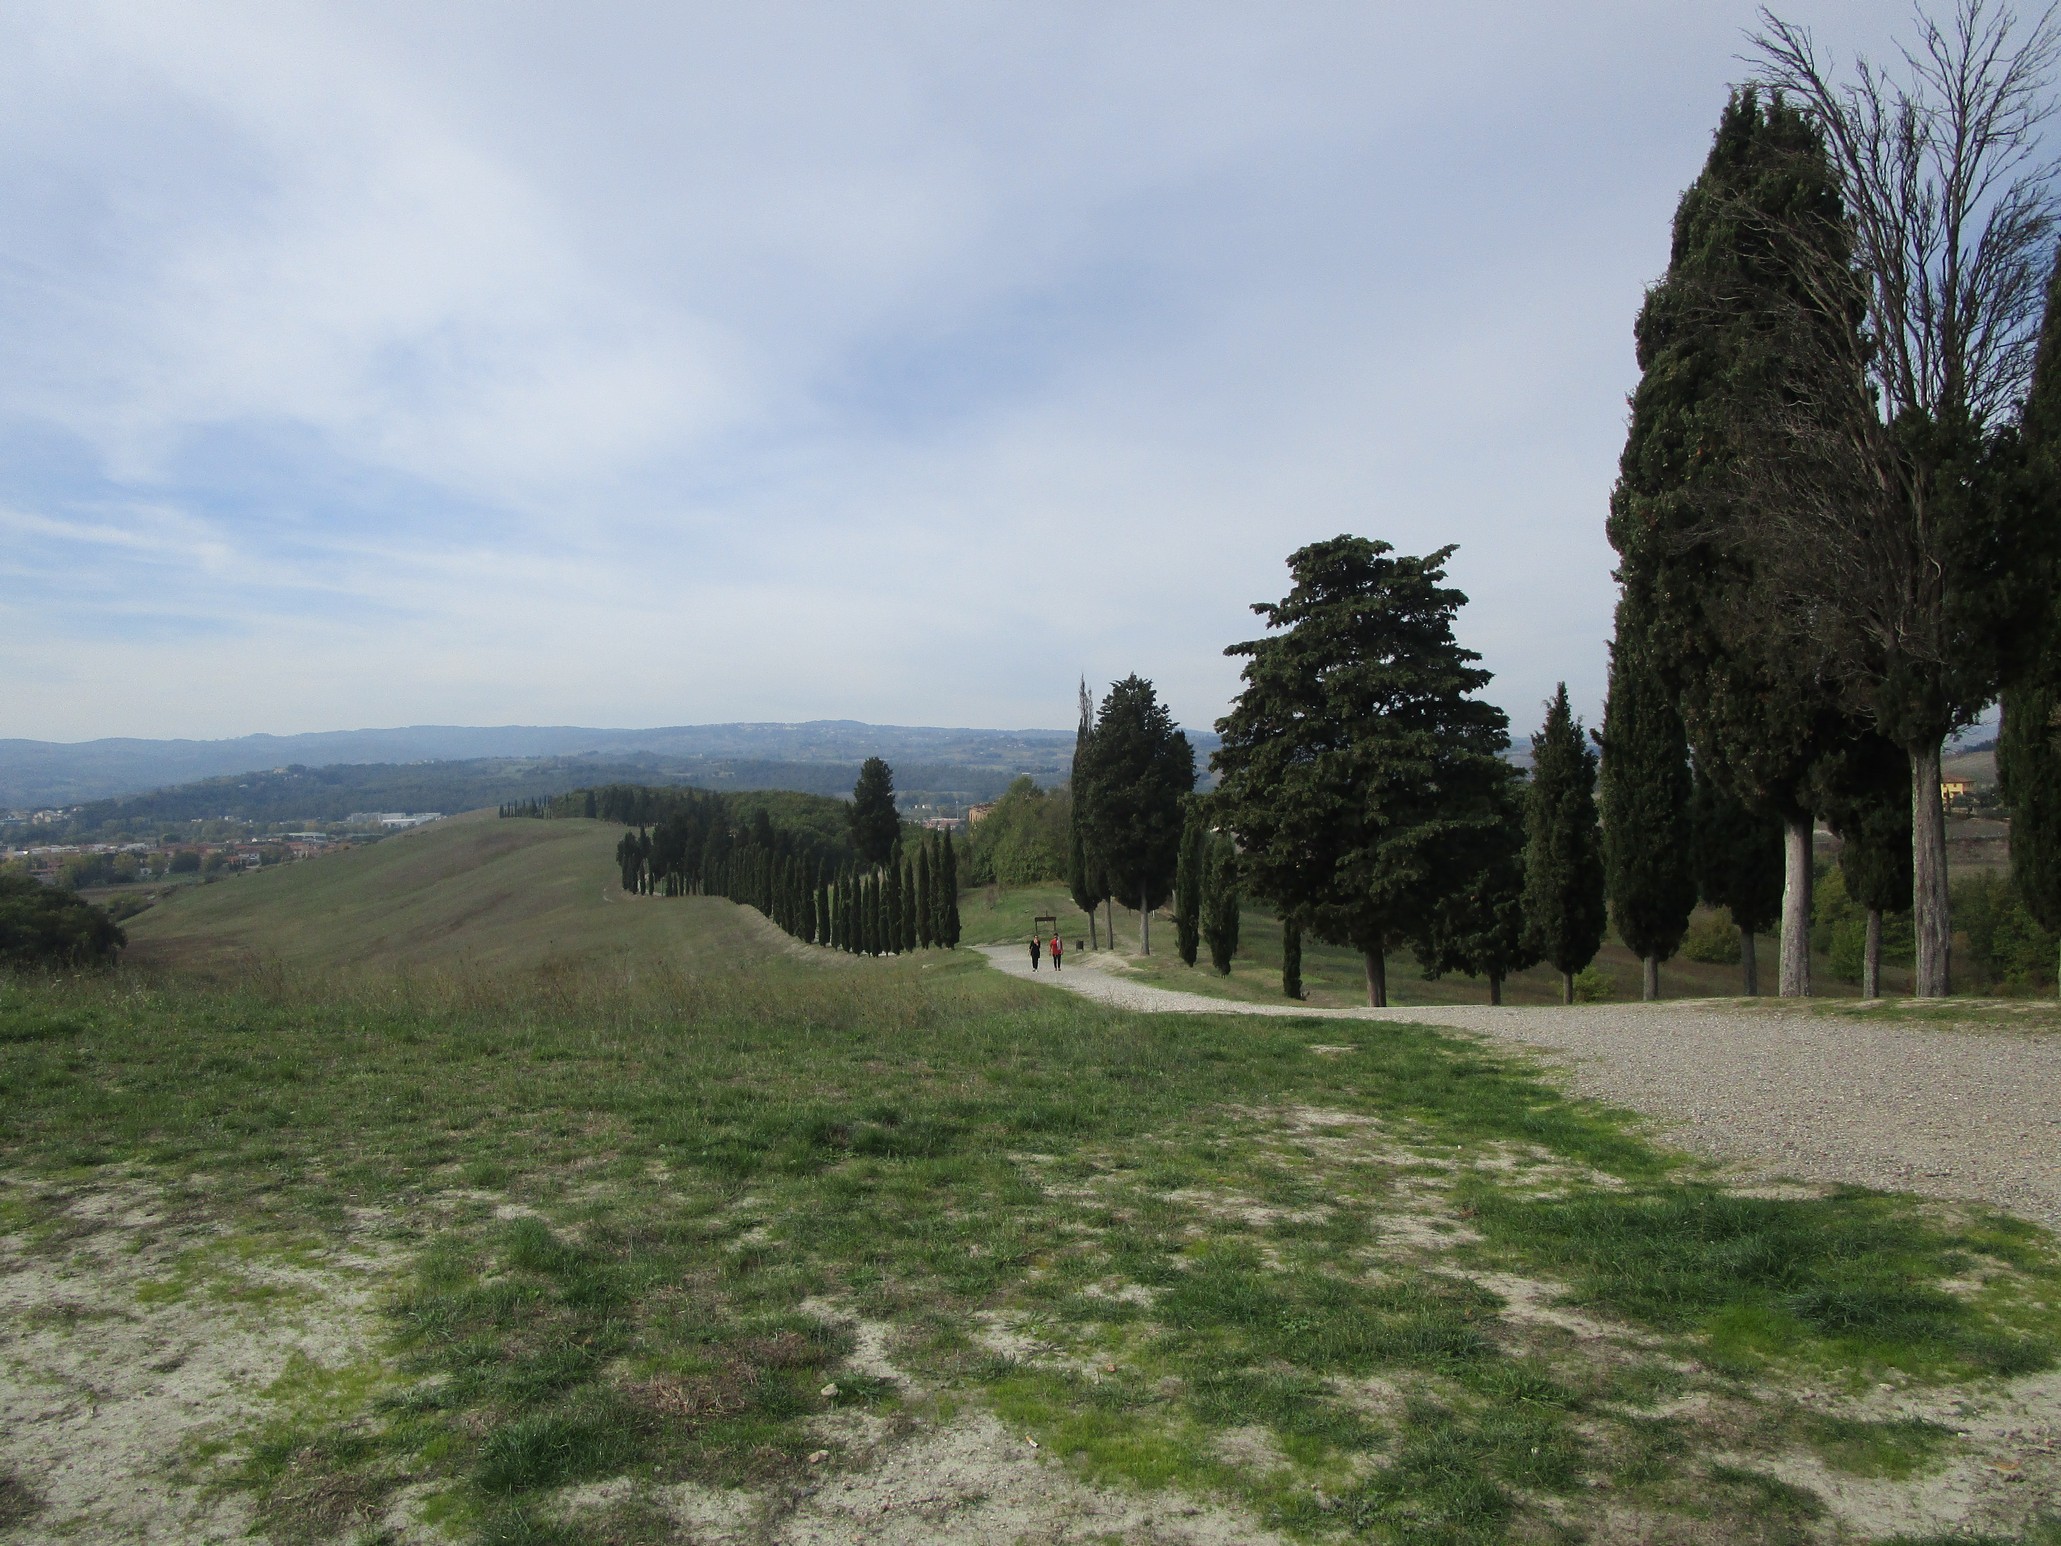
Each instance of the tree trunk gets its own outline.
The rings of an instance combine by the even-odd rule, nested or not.
[[[1573,971],[1563,971],[1563,1004],[1571,1005],[1575,1002],[1574,975]]]
[[[1091,950],[1099,950],[1098,931],[1098,922],[1095,911],[1091,908],[1087,914],[1090,927],[1090,939],[1089,944]]]
[[[1145,894],[1141,891],[1140,923],[1141,937],[1141,954],[1146,956],[1150,955],[1149,936],[1149,908],[1146,904]]]
[[[1108,947],[1111,951],[1115,951],[1115,938],[1113,900],[1113,896],[1105,896],[1106,930],[1106,936],[1108,940]]]
[[[1920,998],[1945,997],[1951,992],[1950,967],[1951,929],[1945,844],[1944,811],[1940,788],[1941,741],[1936,738],[1908,747],[1912,770],[1913,866],[1913,919],[1916,938],[1916,959],[1912,993]]]
[[[1655,955],[1649,955],[1643,958],[1642,987],[1642,999],[1647,1002],[1656,1002],[1660,998],[1659,975],[1659,958]]]
[[[1500,1006],[1503,1001],[1503,975],[1498,972],[1491,972],[1488,977],[1489,1000],[1490,1006]]]
[[[1387,1000],[1385,965],[1385,950],[1378,948],[1364,952],[1364,959],[1369,1005],[1374,1008],[1387,1008]]]
[[[1809,813],[1784,817],[1786,871],[1782,905],[1778,992],[1781,997],[1811,997],[1810,931],[1814,872],[1814,819]]]
[[[1882,911],[1872,908],[1867,912],[1862,988],[1862,998],[1869,1000],[1880,999],[1881,992]]]
[[[1756,949],[1756,936],[1750,931],[1741,930],[1742,991],[1746,997],[1759,997]]]

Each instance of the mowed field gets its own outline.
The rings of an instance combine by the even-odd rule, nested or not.
[[[127,923],[130,968],[239,976],[258,964],[310,975],[361,970],[505,973],[564,969],[609,957],[708,970],[758,962],[781,950],[785,937],[759,917],[718,899],[686,898],[665,903],[621,892],[614,852],[622,827],[591,820],[502,820],[482,811],[401,833],[370,846],[176,891]]]
[[[1634,1116],[1570,1097],[1535,1065],[1465,1037],[1407,1023],[1127,1013],[1000,975],[970,950],[872,962],[803,949],[725,901],[624,899],[613,883],[614,827],[470,817],[355,853],[201,888],[134,922],[140,967],[78,980],[0,980],[0,1540],[553,1543],[1118,1542],[1650,1543],[2061,1542],[2061,1252],[2041,1228],[1983,1208],[1832,1185],[1744,1183],[1657,1144]]]

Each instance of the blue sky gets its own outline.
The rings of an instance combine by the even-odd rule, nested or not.
[[[1290,549],[1347,530],[1418,551],[1457,541],[1463,639],[1482,652],[1520,735],[1562,677],[1592,716],[1601,698],[1613,590],[1602,522],[1635,373],[1630,327],[1739,62],[1752,7],[1729,3],[888,6],[21,3],[0,11],[0,737],[211,736],[432,722],[635,725],[828,717],[1013,727],[1069,725],[1076,677],[1151,676],[1185,724],[1208,726],[1237,687],[1222,646],[1251,634],[1250,602],[1279,595]],[[1836,54],[1883,50],[1893,8],[1832,3],[1791,6]]]

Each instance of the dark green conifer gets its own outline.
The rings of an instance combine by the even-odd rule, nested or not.
[[[1692,853],[1700,896],[1707,905],[1726,909],[1740,933],[1743,992],[1749,997],[1759,995],[1756,938],[1770,929],[1780,917],[1785,877],[1783,824],[1779,818],[1744,804],[1699,764],[1695,768],[1691,815]]]
[[[1301,968],[1302,962],[1302,931],[1299,923],[1291,914],[1282,917],[1283,943],[1283,967],[1282,984],[1284,996],[1299,1001],[1304,997]]]
[[[1659,966],[1678,950],[1696,902],[1689,819],[1692,786],[1685,730],[1671,694],[1653,664],[1646,599],[1629,579],[1619,604],[1601,741],[1600,804],[1609,908],[1620,938],[1643,961],[1642,997],[1649,1001],[1659,998]]]
[[[1563,975],[1564,1002],[1573,1003],[1574,975],[1593,959],[1605,931],[1605,877],[1594,792],[1597,772],[1596,758],[1570,708],[1564,682],[1549,703],[1546,721],[1532,739],[1533,765],[1528,797],[1524,903],[1525,940],[1528,947]]]
[[[847,814],[853,846],[862,865],[877,866],[887,863],[900,836],[900,821],[896,805],[892,769],[880,757],[868,757],[863,764],[854,787],[852,802]]]
[[[1100,859],[1115,890],[1140,908],[1141,949],[1149,954],[1150,913],[1166,901],[1174,878],[1182,827],[1183,802],[1194,789],[1195,775],[1192,746],[1159,700],[1151,683],[1134,674],[1113,685],[1100,708],[1094,733],[1087,746],[1087,786],[1092,793],[1089,807],[1088,846]]]
[[[944,913],[941,941],[947,948],[956,948],[961,932],[957,864],[952,835],[949,831],[945,834],[943,853],[943,870],[941,890],[943,895]]]
[[[1204,832],[1200,837],[1203,851],[1198,903],[1200,931],[1207,941],[1213,965],[1219,974],[1230,975],[1238,943],[1241,919],[1241,900],[1238,875],[1238,856],[1230,834]]]
[[[1184,963],[1192,968],[1196,963],[1201,935],[1205,869],[1210,857],[1210,829],[1198,805],[1191,804],[1181,838],[1174,887],[1174,908],[1178,952]]]
[[[1901,747],[1869,731],[1821,761],[1819,807],[1840,841],[1839,863],[1847,894],[1867,912],[1862,978],[1863,998],[1880,998],[1884,914],[1910,911],[1914,898],[1914,852],[1908,756]]]
[[[1526,943],[1523,911],[1526,792],[1522,774],[1509,767],[1495,796],[1496,821],[1481,828],[1459,852],[1447,885],[1433,907],[1416,949],[1426,977],[1434,980],[1450,970],[1486,978],[1490,1005],[1501,1005],[1506,977],[1535,963],[1539,956]]]
[[[1095,702],[1082,677],[1079,687],[1079,719],[1070,775],[1070,837],[1067,876],[1071,899],[1088,917],[1090,925],[1090,948],[1101,948],[1097,934],[1096,909],[1108,899],[1110,891],[1106,871],[1091,847],[1090,823],[1092,760],[1090,746],[1094,731]],[[1193,951],[1186,957],[1192,965]]]
[[[917,937],[916,944],[919,949],[933,948],[935,941],[935,912],[932,888],[931,841],[927,838],[918,845],[915,857],[914,894]]]

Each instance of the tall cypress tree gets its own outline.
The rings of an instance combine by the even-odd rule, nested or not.
[[[2035,635],[2026,640],[2006,682],[1996,752],[2000,790],[2010,814],[2009,846],[2012,878],[2030,913],[2047,930],[2061,935],[2061,581],[2053,552],[2033,554],[2029,581],[2051,597]],[[2046,307],[2030,391],[2023,411],[2021,472],[2026,485],[2019,496],[2045,508],[2050,526],[2061,525],[2055,506],[2061,505],[2061,255],[2057,258],[2048,286]],[[2061,963],[2057,963],[2057,988],[2061,988]]]
[[[1596,758],[1571,710],[1564,682],[1550,702],[1543,728],[1532,738],[1533,764],[1528,806],[1524,902],[1525,938],[1529,947],[1563,975],[1564,1002],[1573,1003],[1573,976],[1593,959],[1605,931],[1605,876],[1594,791],[1597,774]]]
[[[1705,904],[1726,909],[1740,933],[1743,993],[1750,998],[1759,994],[1756,939],[1776,923],[1781,914],[1785,881],[1784,826],[1777,817],[1740,801],[1699,761],[1694,772],[1691,819],[1692,853],[1699,892]]]
[[[944,841],[941,890],[944,908],[943,925],[940,934],[941,941],[947,948],[956,948],[961,932],[957,862],[951,833],[947,830]]]
[[[1784,823],[1787,866],[1782,922],[1781,992],[1809,994],[1814,764],[1822,750],[1851,732],[1833,686],[1767,616],[1768,575],[1749,545],[1726,537],[1750,495],[1743,482],[1751,451],[1742,427],[1760,418],[1794,372],[1791,357],[1814,346],[1795,320],[1809,310],[1784,231],[1808,229],[1840,248],[1846,226],[1843,202],[1817,130],[1792,103],[1747,88],[1728,99],[1704,168],[1678,204],[1667,275],[1650,290],[1635,327],[1640,376],[1607,527],[1628,592],[1650,599],[1653,663],[1674,694],[1699,764],[1746,803]]]
[[[1090,831],[1092,798],[1090,745],[1094,732],[1095,702],[1082,677],[1079,686],[1079,718],[1070,774],[1070,826],[1067,877],[1071,900],[1088,915],[1091,930],[1090,947],[1100,949],[1097,933],[1096,910],[1110,895],[1106,871],[1091,847]]]
[[[1299,923],[1290,913],[1282,916],[1283,944],[1283,969],[1282,984],[1284,996],[1300,1001],[1304,996],[1301,968],[1302,962],[1302,931]]]
[[[898,861],[891,861],[885,870],[882,909],[885,940],[885,947],[889,953],[899,953],[902,947],[901,931],[902,905],[901,867]]]
[[[1182,834],[1174,887],[1174,906],[1178,953],[1184,963],[1191,967],[1195,965],[1201,933],[1204,870],[1210,854],[1210,830],[1198,807],[1191,804]]]
[[[1204,831],[1200,836],[1202,874],[1198,888],[1199,927],[1209,946],[1212,963],[1219,974],[1229,976],[1239,940],[1242,901],[1239,890],[1237,849],[1228,834]]]
[[[1642,997],[1649,1002],[1659,997],[1659,965],[1678,950],[1696,902],[1689,823],[1692,787],[1685,730],[1668,689],[1654,670],[1643,597],[1629,588],[1619,604],[1601,741],[1600,802],[1609,907],[1621,939],[1642,960]]]
[[[932,948],[935,943],[935,911],[932,893],[933,885],[931,857],[932,841],[927,837],[918,845],[914,861],[915,869],[914,897],[918,948],[925,949]]]

